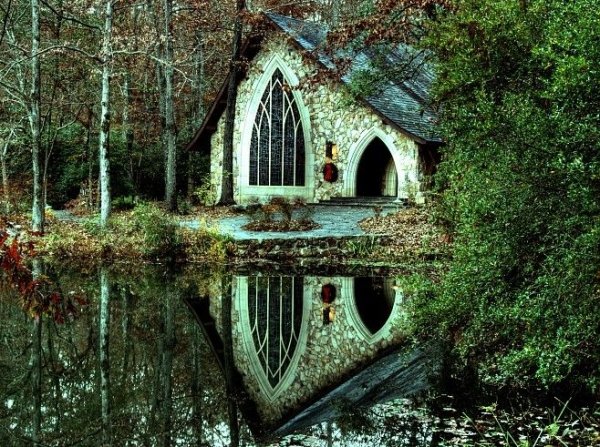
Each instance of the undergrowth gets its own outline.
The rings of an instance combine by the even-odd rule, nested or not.
[[[181,228],[175,218],[155,204],[149,203],[139,203],[133,210],[112,214],[108,228],[100,229],[97,216],[92,216],[79,222],[53,222],[48,225],[48,232],[37,242],[38,251],[45,256],[61,259],[75,259],[88,262],[140,259],[147,261],[160,261],[177,260],[222,262],[226,256],[227,240],[205,224],[200,225],[199,229],[193,230]]]

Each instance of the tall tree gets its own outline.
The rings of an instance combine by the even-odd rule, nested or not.
[[[113,4],[113,0],[105,0],[105,8],[104,27],[102,35],[103,40],[102,49],[102,67],[101,102],[100,132],[99,141],[100,146],[99,151],[99,164],[100,202],[100,226],[105,229],[111,210],[110,167],[109,152],[110,144],[109,140],[111,116],[110,115],[110,83],[112,68],[112,51],[111,44],[112,36]]]
[[[164,54],[164,74],[165,82],[164,86],[165,90],[164,94],[165,108],[165,141],[166,158],[165,177],[166,181],[165,190],[165,198],[169,211],[175,211],[177,207],[176,174],[176,165],[177,159],[176,154],[175,121],[173,91],[173,40],[172,21],[173,9],[172,0],[164,0],[164,31],[165,35]]]
[[[225,205],[234,204],[233,189],[233,166],[234,132],[236,100],[238,79],[240,70],[239,63],[240,62],[242,35],[242,14],[245,8],[245,0],[236,0],[236,12],[232,48],[232,54],[230,64],[230,74],[228,87],[223,148],[223,163],[221,196],[218,204]]]
[[[32,226],[33,231],[40,232],[44,232],[44,206],[42,198],[41,169],[40,159],[41,153],[41,118],[40,114],[41,100],[40,92],[41,86],[40,61],[40,0],[31,0],[31,11],[32,23],[31,30],[32,34],[31,57],[31,65],[32,69],[31,80],[31,97],[29,115],[32,139],[32,161],[33,183]]]
[[[8,157],[9,147],[15,134],[15,129],[11,128],[9,131],[9,135],[5,137],[0,148],[0,161],[2,173],[3,200],[4,202],[4,213],[9,214],[11,210],[11,200],[9,180],[8,167]]]

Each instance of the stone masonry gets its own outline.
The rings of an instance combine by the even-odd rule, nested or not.
[[[234,130],[234,158],[233,162],[234,196],[237,203],[247,203],[252,197],[242,196],[241,185],[240,162],[243,140],[243,131],[245,120],[253,120],[254,116],[245,116],[250,101],[264,92],[254,92],[266,66],[277,55],[299,79],[299,85],[294,87],[300,93],[311,121],[303,124],[309,128],[310,140],[307,144],[307,165],[311,164],[306,183],[311,188],[304,198],[309,202],[317,202],[331,198],[349,196],[345,183],[349,162],[355,152],[362,149],[356,145],[367,132],[375,132],[386,137],[387,141],[393,143],[400,161],[396,167],[398,174],[398,197],[405,198],[419,190],[420,171],[418,157],[418,148],[415,142],[387,124],[378,116],[368,108],[350,99],[341,86],[332,80],[318,84],[312,83],[316,73],[316,63],[307,56],[305,57],[280,34],[267,41],[251,64],[246,77],[239,85],[236,109],[236,120]],[[224,115],[219,122],[217,131],[213,134],[211,144],[211,180],[219,194],[222,174]],[[333,141],[339,147],[339,157],[334,161],[338,169],[339,177],[335,183],[324,182],[322,172],[325,161],[325,147],[327,141]],[[270,197],[268,191],[265,196],[258,198],[264,201]]]

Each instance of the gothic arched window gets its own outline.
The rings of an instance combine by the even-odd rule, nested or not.
[[[248,302],[248,317],[254,349],[260,368],[262,378],[267,380],[263,384],[268,395],[273,396],[280,390],[294,362],[303,321],[304,306],[303,293],[303,278],[285,277],[257,277],[249,279],[247,296]]]
[[[289,85],[285,81],[282,71],[276,69],[267,85],[260,102],[253,125],[250,148],[249,171],[249,184],[260,186],[305,186],[305,144],[302,124],[298,107]]]

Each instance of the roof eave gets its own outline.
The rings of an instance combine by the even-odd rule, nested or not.
[[[409,131],[400,126],[375,107],[369,103],[367,99],[361,98],[358,101],[378,116],[386,123],[404,135],[420,144],[437,143],[437,140],[428,140]],[[287,38],[297,50],[304,54],[310,55],[314,62],[326,70],[331,71],[331,70],[314,52],[314,50],[308,50],[301,45],[298,41],[286,32],[280,25],[273,21],[271,21]],[[345,84],[344,80],[339,80],[340,83]]]
[[[200,127],[190,142],[185,148],[186,151],[201,151],[210,149],[210,138],[217,129],[218,123],[227,106],[227,93],[232,71],[230,69],[223,83],[203,121]],[[264,36],[262,35],[250,36],[242,45],[241,54],[248,62],[251,61],[259,50]],[[237,85],[246,77],[246,70],[242,69],[238,74]]]
[[[231,72],[230,70],[201,126],[185,149],[188,150],[201,151],[210,149],[210,139],[212,135],[216,130],[221,117],[226,108],[226,95],[228,88]],[[368,108],[384,122],[402,134],[420,144],[425,144],[432,143],[437,144],[442,142],[441,138],[433,139],[423,137],[407,130],[387,116],[376,107],[369,103],[368,99],[362,98],[358,100],[363,106]],[[292,36],[276,22],[263,12],[262,14],[266,22],[284,34],[289,42],[300,52],[307,55],[322,68],[328,71],[332,71],[319,57],[314,50],[309,50],[305,48]],[[264,38],[263,34],[253,36],[246,40],[242,49],[242,53],[246,58],[249,63],[258,52]],[[238,84],[245,76],[245,70],[239,75]],[[340,83],[344,84],[344,80],[339,80]],[[249,52],[252,54],[247,58]]]

